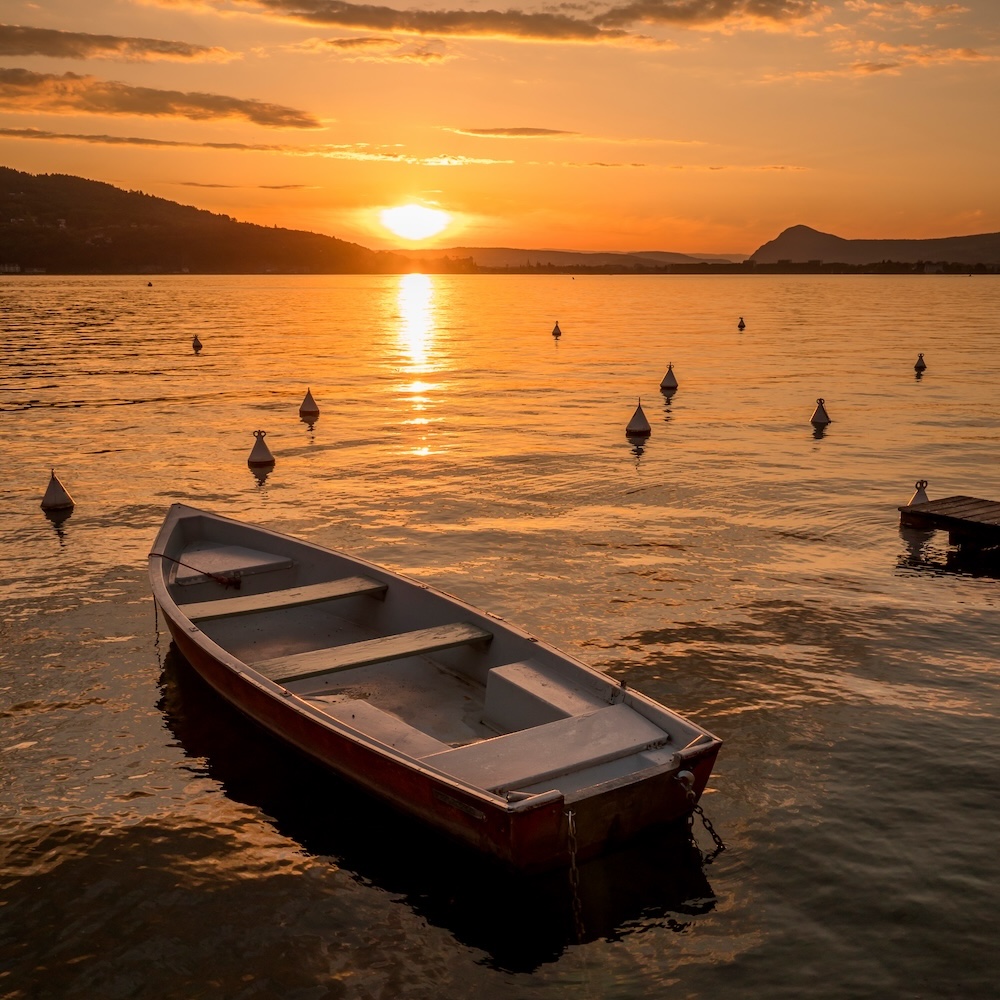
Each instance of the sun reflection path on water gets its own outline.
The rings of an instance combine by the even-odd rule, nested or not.
[[[423,415],[430,401],[429,392],[437,387],[427,380],[426,376],[431,373],[430,355],[435,329],[434,284],[430,276],[418,273],[411,273],[401,277],[397,301],[401,322],[399,333],[400,343],[409,361],[404,370],[414,379],[400,388],[408,396],[415,416],[404,423],[422,432],[427,432],[432,420]],[[428,456],[433,450],[428,443],[426,434],[422,433],[419,441],[411,449],[412,455]]]
[[[410,360],[409,371],[416,375],[425,373],[434,330],[433,282],[429,276],[418,273],[402,275],[398,295],[398,306],[402,322],[399,333],[401,343]]]

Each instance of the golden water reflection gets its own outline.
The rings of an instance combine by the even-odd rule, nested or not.
[[[411,273],[401,277],[397,301],[402,322],[399,335],[403,347],[410,360],[411,370],[416,374],[422,372],[427,366],[429,349],[432,343],[434,328],[434,286],[431,278],[425,274]]]
[[[409,398],[409,403],[416,416],[402,422],[419,435],[408,442],[407,450],[414,455],[423,457],[432,454],[434,450],[428,441],[427,432],[432,422],[423,412],[432,404],[431,394],[438,386],[422,378],[430,369],[430,355],[435,329],[434,284],[430,276],[417,273],[401,276],[397,301],[401,322],[399,333],[400,343],[409,360],[406,372],[414,377],[413,381],[400,387],[400,392]]]

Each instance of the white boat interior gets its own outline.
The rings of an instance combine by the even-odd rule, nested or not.
[[[398,754],[402,754],[457,781],[512,798],[557,789],[568,798],[599,785],[666,767],[679,767],[678,751],[713,740],[704,731],[659,705],[513,627],[448,596],[360,561],[267,533],[212,542],[194,532],[187,546],[173,554],[165,580],[181,612],[215,644],[329,719]],[[228,579],[240,579],[239,591],[219,586]],[[275,539],[276,551],[254,548]]]

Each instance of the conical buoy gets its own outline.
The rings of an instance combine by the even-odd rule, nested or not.
[[[274,465],[275,459],[263,440],[267,433],[262,430],[256,430],[253,433],[256,440],[248,459],[248,465],[252,468],[262,468]]]
[[[918,357],[916,362],[914,365],[914,370],[919,373],[923,372],[927,366],[924,360],[924,356],[922,353],[918,353]]]
[[[45,492],[40,505],[43,510],[70,510],[76,505],[56,475],[53,469]]]
[[[741,316],[737,325],[738,329],[741,331],[745,329],[746,325],[743,317]]]
[[[832,421],[825,408],[825,400],[822,398],[817,398],[817,406],[812,416],[811,423],[817,427],[824,427]]]
[[[678,382],[672,370],[672,363],[668,363],[668,369],[660,383],[660,390],[666,392],[674,392],[678,387]]]
[[[192,345],[193,349],[197,354],[202,348],[202,343],[196,333],[193,338]]]
[[[562,334],[557,320],[552,331],[552,337],[559,338]]]
[[[925,480],[918,480],[915,484],[915,492],[909,501],[908,505],[922,504],[930,502],[926,493],[926,488],[929,483]]]
[[[641,406],[641,396],[637,407],[626,429],[626,436],[633,437],[646,437],[650,435],[651,431],[651,427],[647,419]]]
[[[307,388],[306,394],[300,406],[299,413],[300,417],[314,419],[320,415],[320,411],[312,394],[310,388]]]

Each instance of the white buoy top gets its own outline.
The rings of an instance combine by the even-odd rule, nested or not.
[[[300,407],[299,412],[300,416],[318,416],[320,411],[312,394],[310,388],[308,388]]]
[[[256,430],[253,433],[256,440],[248,459],[248,465],[252,467],[263,467],[273,465],[275,460],[272,454],[263,440],[267,433],[262,430]]]
[[[637,407],[626,429],[626,435],[633,436],[648,436],[651,432],[651,427],[647,419],[641,406],[641,396]]]
[[[928,483],[926,480],[918,480],[915,484],[915,492],[909,501],[909,505],[928,503],[929,501],[926,491]]]
[[[76,505],[56,475],[53,468],[47,487],[40,505],[43,510],[62,510],[71,509]]]
[[[561,336],[561,331],[557,320],[552,331],[552,336],[557,338]]]
[[[668,368],[660,384],[661,390],[665,390],[672,391],[678,389],[678,382],[672,370],[672,363],[668,363]]]
[[[919,352],[914,368],[916,371],[920,372],[926,369],[926,365],[923,354]]]
[[[811,419],[812,424],[818,426],[824,426],[830,423],[831,419],[828,414],[825,408],[825,400],[822,398],[818,398],[816,408]]]

